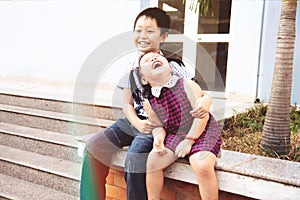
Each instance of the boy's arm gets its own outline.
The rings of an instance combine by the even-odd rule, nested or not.
[[[184,88],[191,105],[195,105],[198,101],[199,98],[203,98],[204,95],[205,97],[205,94],[201,89],[199,85],[193,81],[188,79],[185,79],[184,82]],[[194,137],[196,139],[200,137],[206,126],[207,122],[209,118],[209,111],[205,112],[205,113],[203,118],[195,118],[193,122],[192,126],[189,132],[188,133],[187,138],[191,138],[192,141]]]
[[[133,100],[131,90],[127,88],[124,88],[123,91],[123,106],[122,104],[123,111],[125,115],[131,124],[142,133],[146,133],[147,134],[151,133],[152,129],[158,126],[158,125],[149,120],[141,120],[137,115],[133,105]]]
[[[193,104],[194,106],[193,110],[191,111],[190,112],[191,115],[196,118],[204,118],[209,111],[212,103],[212,98],[208,93],[204,92],[203,91],[204,95],[198,98],[197,99],[195,103]]]
[[[212,103],[212,99],[211,96],[207,93],[202,91],[201,94],[202,94],[197,100],[197,101],[192,104],[194,106],[192,111],[190,113],[193,117],[197,118],[201,118],[205,117],[207,112],[209,112]],[[186,67],[182,65],[177,62],[173,61],[171,61],[170,64],[172,68],[174,74],[178,75],[179,77],[183,77],[187,79],[191,79],[193,78],[191,74],[187,71]]]
[[[123,91],[123,103],[122,108],[125,115],[132,125],[136,127],[136,123],[140,120],[137,115],[133,105],[133,100],[132,95],[130,89],[124,88]]]

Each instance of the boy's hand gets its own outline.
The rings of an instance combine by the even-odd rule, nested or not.
[[[208,113],[210,109],[211,103],[211,97],[207,95],[205,95],[197,99],[194,107],[192,111],[190,111],[190,113],[193,117],[198,118],[204,118]]]
[[[194,142],[190,140],[185,139],[179,143],[175,150],[175,155],[178,157],[182,157],[182,158],[186,156],[191,150],[192,146]]]
[[[152,132],[151,131],[155,128],[159,126],[159,125],[152,122],[148,120],[139,120],[137,124],[136,123],[135,128],[139,130],[142,133],[148,134]]]

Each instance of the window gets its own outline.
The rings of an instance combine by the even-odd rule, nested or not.
[[[165,55],[190,61],[187,65],[195,66],[192,69],[195,74],[195,77],[202,89],[220,92],[225,92],[227,67],[228,52],[230,28],[231,6],[233,0],[212,0],[212,6],[213,16],[205,16],[197,15],[193,9],[192,12],[189,8],[191,2],[197,2],[192,0],[186,0],[186,5],[182,4],[182,0],[158,0],[158,6],[167,12],[171,18],[171,32],[167,42],[161,48],[166,51]],[[184,40],[187,39],[194,42],[193,46]]]
[[[226,82],[225,83],[226,77],[227,64],[228,50],[228,43],[224,43],[218,42],[220,43],[198,43],[197,47],[196,66],[195,78],[202,89],[212,91],[218,91],[223,92],[225,88]]]
[[[158,7],[162,9],[167,12],[171,19],[171,23],[170,27],[171,31],[171,34],[175,34],[184,33],[184,28],[185,10],[185,4],[182,3],[182,0],[159,0],[158,5]]]
[[[212,2],[212,6],[213,16],[203,16],[199,15],[198,24],[198,34],[208,34],[229,33],[230,24],[231,6],[231,0],[211,0]]]

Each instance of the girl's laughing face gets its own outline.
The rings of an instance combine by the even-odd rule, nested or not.
[[[140,60],[140,69],[141,77],[142,84],[147,84],[148,82],[152,86],[159,84],[169,78],[171,74],[172,70],[167,59],[163,56],[158,53],[152,52],[150,52],[143,55]]]

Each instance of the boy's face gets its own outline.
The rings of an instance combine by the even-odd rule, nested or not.
[[[143,16],[138,19],[136,23],[134,32],[135,34],[134,38],[134,42],[138,50],[144,53],[150,51],[154,51],[159,52],[160,47],[160,43],[164,42],[168,35],[168,33],[163,33],[165,34],[161,35],[161,31],[159,27],[158,27],[155,19],[152,19],[148,17]]]

